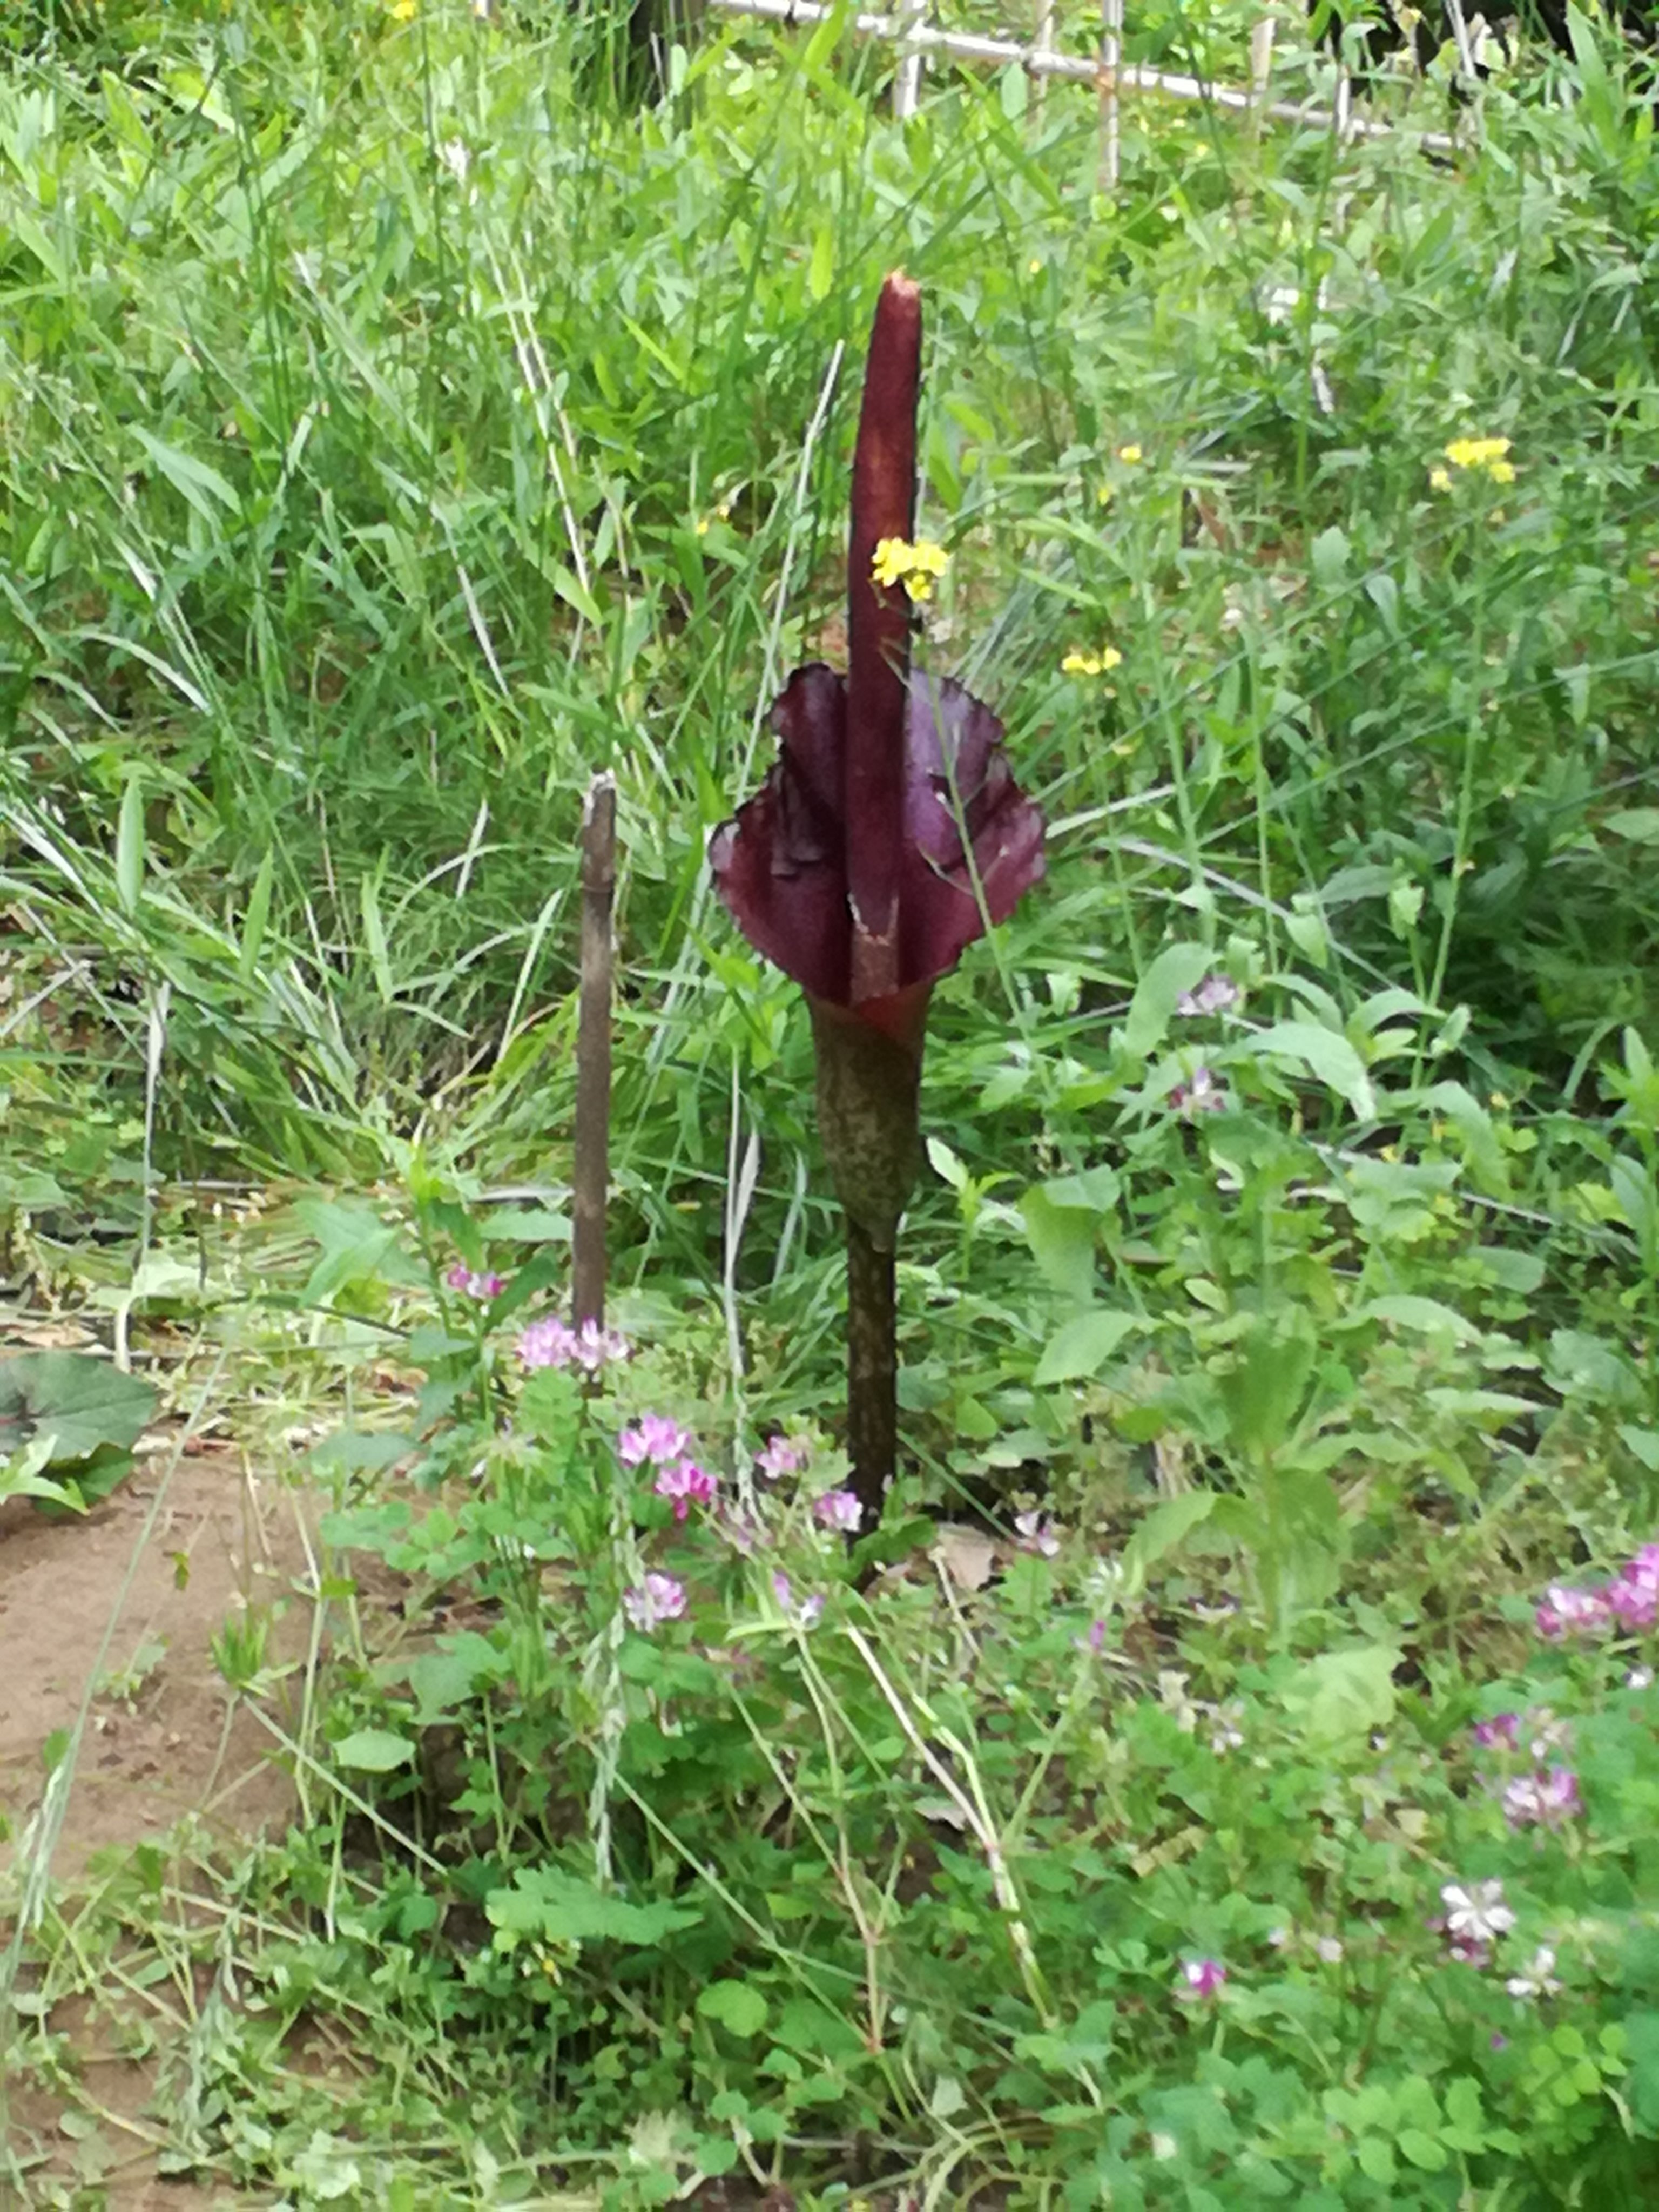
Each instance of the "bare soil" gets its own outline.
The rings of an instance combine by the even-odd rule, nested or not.
[[[21,1500],[0,1506],[0,1803],[12,1833],[0,1846],[0,1876],[15,1869],[45,1784],[44,1747],[87,1714],[57,1835],[29,1843],[32,1863],[47,1849],[55,1881],[76,1882],[97,1853],[155,1839],[192,1812],[228,1841],[282,1825],[294,1800],[269,1734],[246,1709],[236,1711],[211,1654],[225,1622],[255,1608],[278,1611],[270,1658],[299,1656],[310,1608],[295,1588],[307,1548],[301,1501],[284,1486],[258,1482],[236,1449],[204,1442],[181,1458],[164,1439],[116,1493],[82,1519],[46,1519]],[[98,2111],[100,2186],[82,2200],[115,2212],[190,2212],[234,2202],[222,2191],[155,2176],[156,2129],[143,2121],[153,2069],[112,2048],[104,2008],[55,2007],[50,2027],[70,2039],[87,2095],[78,2114],[66,2099],[16,2081],[8,2101],[7,2142],[47,2203],[88,2166],[84,2112]],[[12,2203],[0,2164],[0,2208]]]

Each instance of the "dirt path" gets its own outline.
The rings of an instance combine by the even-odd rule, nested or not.
[[[286,1810],[290,1796],[259,1723],[244,1713],[225,1731],[228,1692],[213,1662],[212,1643],[228,1620],[286,1596],[304,1549],[290,1495],[246,1478],[238,1452],[208,1449],[173,1463],[171,1450],[150,1455],[117,1494],[82,1520],[46,1520],[21,1500],[0,1507],[0,1803],[16,1829],[40,1796],[43,1747],[55,1731],[72,1729],[112,1621],[100,1693],[94,1694],[52,1864],[58,1875],[74,1875],[100,1846],[137,1843],[194,1809],[246,1836]]]
[[[270,1657],[301,1656],[309,1609],[294,1589],[307,1553],[296,1498],[283,1486],[252,1480],[238,1450],[206,1445],[176,1461],[170,1445],[145,1457],[123,1489],[83,1519],[48,1521],[20,1500],[0,1507],[0,1805],[12,1833],[0,1846],[0,1894],[48,1851],[53,1877],[74,1881],[98,1850],[143,1843],[193,1812],[228,1838],[246,1837],[284,1820],[293,1797],[266,1731],[247,1711],[234,1713],[212,1645],[227,1624],[276,1613]],[[132,2063],[111,2045],[111,2021],[80,2002],[54,2008],[50,2027],[71,2039],[89,2095],[105,2113],[100,2202],[114,2212],[230,2203],[223,2192],[156,2179],[142,2118],[154,2067]],[[8,2142],[43,2193],[16,2203],[70,2201],[46,2192],[87,2170],[87,2127],[62,2097],[18,2082],[9,2100]],[[74,1730],[90,1684],[94,1691],[65,1796],[52,1809],[51,1834],[30,1827],[46,1784],[43,1748],[58,1733]],[[13,2203],[0,2165],[0,2207]]]

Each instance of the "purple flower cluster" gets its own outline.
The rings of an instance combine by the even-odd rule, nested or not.
[[[659,1471],[653,1486],[656,1494],[673,1500],[675,1520],[684,1522],[693,1503],[707,1506],[712,1503],[718,1486],[716,1476],[690,1459],[683,1458]]]
[[[641,1585],[625,1591],[622,1604],[631,1625],[641,1632],[648,1632],[662,1622],[680,1617],[685,1612],[686,1595],[683,1585],[673,1577],[656,1572],[647,1572]]]
[[[1507,1819],[1516,1827],[1540,1826],[1553,1827],[1583,1812],[1577,1777],[1572,1770],[1559,1764],[1512,1778],[1502,1790],[1502,1802]]]
[[[1477,1747],[1501,1753],[1522,1751],[1529,1764],[1527,1771],[1514,1774],[1499,1785],[1488,1780],[1488,1786],[1495,1788],[1511,1826],[1557,1826],[1583,1811],[1577,1775],[1570,1766],[1551,1758],[1551,1753],[1569,1749],[1570,1729],[1545,1709],[1529,1709],[1524,1716],[1509,1711],[1474,1723],[1471,1732]]]
[[[633,1347],[618,1333],[603,1328],[590,1318],[574,1330],[556,1316],[546,1316],[530,1324],[520,1335],[518,1349],[521,1363],[528,1369],[579,1367],[589,1374],[596,1374],[609,1362],[626,1359]]]
[[[1182,1018],[1198,1018],[1228,1010],[1237,1003],[1240,997],[1239,988],[1226,975],[1212,972],[1204,977],[1193,990],[1181,994],[1176,1004],[1176,1013]]]
[[[617,1440],[617,1456],[623,1466],[633,1468],[646,1463],[661,1467],[679,1459],[691,1449],[694,1441],[690,1432],[672,1419],[647,1413],[634,1425],[623,1431]]]
[[[822,1594],[816,1594],[799,1601],[794,1600],[790,1577],[784,1571],[777,1571],[772,1575],[772,1587],[775,1597],[791,1625],[805,1632],[814,1626],[823,1611],[825,1600]]]
[[[1189,1082],[1175,1085],[1168,1094],[1168,1103],[1171,1109],[1190,1121],[1203,1113],[1225,1110],[1227,1100],[1208,1066],[1200,1065],[1194,1070]]]
[[[1189,2001],[1205,2002],[1218,1996],[1228,1977],[1227,1968],[1219,1961],[1207,1957],[1184,1961],[1176,1984],[1178,1996]]]
[[[444,1279],[447,1287],[463,1295],[482,1302],[493,1300],[502,1293],[506,1286],[505,1278],[497,1273],[474,1271],[466,1267],[464,1263],[458,1263],[449,1268]]]
[[[767,1480],[777,1480],[784,1475],[800,1472],[805,1463],[807,1453],[805,1445],[780,1435],[773,1435],[755,1460],[757,1472]]]
[[[816,1501],[813,1509],[815,1517],[823,1528],[846,1534],[855,1534],[861,1524],[862,1508],[855,1494],[849,1490],[839,1489],[827,1492]]]
[[[1659,1542],[1643,1546],[1607,1583],[1583,1588],[1565,1583],[1551,1583],[1535,1616],[1537,1629],[1546,1638],[1557,1639],[1571,1635],[1590,1635],[1611,1630],[1635,1632],[1651,1630],[1659,1620]]]

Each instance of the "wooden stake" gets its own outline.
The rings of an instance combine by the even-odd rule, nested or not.
[[[1103,195],[1115,191],[1119,180],[1121,167],[1121,130],[1119,83],[1122,52],[1123,0],[1105,0],[1100,60],[1101,108],[1101,189]]]
[[[581,927],[573,1205],[573,1321],[603,1326],[607,1272],[608,1141],[611,1078],[611,1022],[617,790],[614,776],[604,772],[592,779],[585,804],[582,825]]]

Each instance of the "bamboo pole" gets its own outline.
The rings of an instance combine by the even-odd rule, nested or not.
[[[1121,124],[1119,88],[1122,58],[1123,0],[1104,0],[1103,34],[1100,58],[1101,114],[1101,189],[1103,195],[1115,192],[1121,173]]]
[[[893,87],[893,111],[895,118],[903,122],[915,115],[918,107],[923,62],[922,54],[915,41],[915,31],[921,27],[927,0],[902,0],[902,16],[899,35],[902,42],[899,60]]]
[[[1101,72],[1100,58],[1036,52],[1015,40],[945,32],[922,22],[907,29],[890,15],[861,13],[844,20],[848,35],[893,41],[902,36],[915,52],[964,64],[999,68],[1018,64],[1037,76],[1098,86]],[[1250,88],[1225,86],[1191,76],[1132,66],[1119,66],[1119,88],[1248,115],[1255,105]],[[707,0],[707,4],[720,12],[787,25],[812,26],[838,13],[817,0]],[[1409,143],[1435,151],[1458,152],[1461,142],[1450,134],[1411,131],[1389,123],[1352,116],[1350,96],[1343,122],[1344,137],[1402,138]],[[1259,109],[1262,116],[1296,125],[1328,130],[1337,119],[1329,108],[1288,101],[1273,101]]]
[[[605,772],[593,777],[585,801],[581,835],[581,927],[573,1205],[573,1320],[603,1326],[607,1272],[608,1144],[611,1078],[611,1025],[617,789],[614,775]]]

